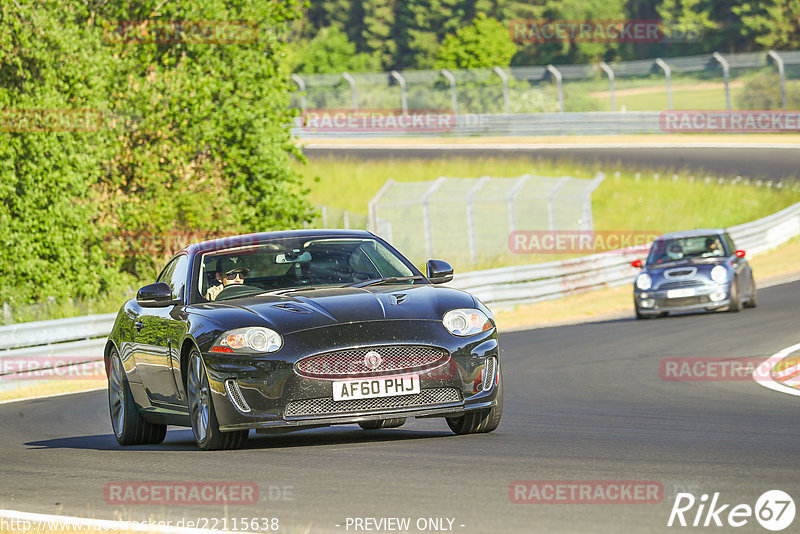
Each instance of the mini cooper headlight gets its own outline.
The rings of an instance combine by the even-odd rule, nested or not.
[[[646,273],[640,273],[636,280],[636,287],[641,290],[647,290],[651,288],[652,284],[652,280],[650,276]]]
[[[455,309],[447,312],[443,318],[443,323],[446,329],[455,336],[469,336],[484,332],[493,328],[492,324],[486,315],[481,311],[477,309]]]
[[[282,338],[278,333],[270,329],[261,327],[251,327],[231,330],[219,337],[212,348],[212,352],[257,353],[270,353],[278,351],[282,346]]]
[[[710,275],[712,280],[718,283],[722,283],[727,281],[728,275],[727,271],[725,267],[721,265],[716,265],[711,271]]]

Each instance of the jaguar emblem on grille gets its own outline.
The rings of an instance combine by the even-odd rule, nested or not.
[[[380,354],[374,351],[369,351],[364,357],[364,364],[367,369],[374,370],[381,366],[382,358]]]

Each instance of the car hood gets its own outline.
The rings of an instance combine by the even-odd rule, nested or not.
[[[266,326],[282,334],[343,323],[389,320],[441,320],[446,311],[456,308],[471,308],[475,306],[472,296],[462,291],[450,288],[426,284],[422,285],[384,285],[364,288],[342,287],[311,289],[298,289],[276,295],[270,294],[196,305],[190,311],[208,318],[225,330],[248,326]]]
[[[727,258],[721,257],[719,258],[708,259],[701,261],[693,261],[685,260],[677,261],[661,264],[652,264],[646,267],[646,272],[652,276],[666,278],[664,272],[670,272],[674,273],[686,270],[694,270],[696,274],[688,276],[688,278],[706,278],[710,279],[710,273],[713,268],[718,265],[725,264]],[[678,276],[679,279],[684,277]]]

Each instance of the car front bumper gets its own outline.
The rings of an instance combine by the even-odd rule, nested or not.
[[[368,323],[346,324],[300,332],[284,336],[284,347],[271,355],[244,356],[204,352],[216,415],[221,431],[248,429],[279,432],[305,428],[401,417],[457,417],[468,411],[489,408],[496,404],[499,379],[499,352],[496,329],[468,338],[453,337],[438,321],[378,321]],[[363,379],[367,377],[309,378],[298,373],[295,365],[298,360],[318,354],[350,349],[399,347],[422,346],[440,349],[449,356],[445,362],[431,369],[381,373],[375,377],[403,376],[410,373],[419,375],[420,390],[418,394],[357,400],[333,401],[333,382],[337,380]],[[495,358],[492,380],[483,381],[483,374],[489,358]]]
[[[730,305],[730,298],[729,287],[724,284],[708,284],[700,286],[691,287],[693,294],[688,296],[668,296],[669,290],[640,290],[634,287],[634,303],[640,315],[657,315],[667,312],[684,312],[714,310],[725,308]]]

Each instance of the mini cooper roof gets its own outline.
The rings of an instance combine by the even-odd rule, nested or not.
[[[715,229],[699,229],[667,233],[660,236],[656,239],[674,239],[698,237],[713,235],[719,235],[723,234],[728,230],[717,228]]]

